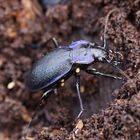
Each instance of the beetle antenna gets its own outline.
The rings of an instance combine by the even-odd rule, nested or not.
[[[103,37],[103,49],[108,49],[106,48],[107,46],[107,40],[106,42],[107,38],[106,36],[107,32],[108,24],[109,18],[113,12],[118,11],[120,10],[116,8],[111,10],[110,10],[106,17],[105,22],[104,32]]]

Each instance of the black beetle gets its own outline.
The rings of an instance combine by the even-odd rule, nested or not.
[[[112,59],[110,60],[108,59],[108,55],[109,51],[108,51],[106,47],[106,42],[104,38],[104,46],[102,47],[97,45],[97,44],[89,42],[84,40],[78,41],[73,42],[68,46],[63,47],[58,45],[57,41],[53,38],[49,40],[54,42],[55,48],[55,49],[45,56],[34,65],[28,77],[27,83],[28,87],[32,90],[37,90],[41,89],[45,90],[45,92],[42,97],[42,99],[46,98],[51,91],[57,88],[55,87],[59,85],[63,86],[64,85],[64,81],[72,75],[75,75],[76,79],[76,87],[80,104],[81,111],[78,115],[78,119],[80,117],[84,109],[83,106],[82,100],[80,94],[80,70],[83,70],[90,74],[96,75],[100,75],[109,77],[117,79],[122,79],[119,77],[108,74],[105,74],[97,71],[93,68],[89,68],[87,67],[94,63],[92,62],[98,61],[103,62],[112,63]],[[110,51],[111,54],[113,52],[111,51]]]

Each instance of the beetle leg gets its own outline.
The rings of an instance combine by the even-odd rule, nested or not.
[[[47,98],[48,94],[49,93],[54,89],[50,89],[48,90],[42,95],[41,100],[43,100]]]
[[[55,48],[58,48],[59,46],[57,40],[55,38],[51,38],[48,40],[47,41],[45,44],[47,45],[48,43],[52,41],[53,45],[54,43]]]
[[[81,116],[84,110],[82,99],[80,93],[80,75],[76,75],[76,87],[79,101],[80,105],[80,111],[77,117],[78,118]]]
[[[57,48],[59,47],[57,40],[54,38],[52,38],[52,41],[56,49]]]
[[[89,74],[95,75],[99,75],[112,78],[121,80],[123,78],[119,77],[109,74],[102,73],[98,71],[94,68],[91,69],[87,69],[86,72]]]
[[[37,112],[40,108],[41,107],[43,106],[44,102],[42,101],[47,100],[45,99],[49,96],[47,95],[54,89],[49,89],[51,90],[47,90],[42,96],[39,102],[39,104],[36,108],[31,120],[29,123],[27,128],[29,128],[31,125],[33,121],[33,120],[35,117],[37,113]]]

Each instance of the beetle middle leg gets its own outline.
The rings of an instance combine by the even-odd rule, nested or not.
[[[85,71],[89,74],[95,75],[99,75],[112,78],[121,80],[123,78],[109,74],[103,73],[98,71],[94,68],[90,68],[92,69],[88,69]]]
[[[76,87],[79,101],[80,105],[80,111],[77,117],[78,118],[81,116],[84,110],[82,99],[80,93],[80,75],[78,74],[76,74]]]

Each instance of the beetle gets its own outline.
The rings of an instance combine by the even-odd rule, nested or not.
[[[92,43],[86,40],[82,40],[73,42],[69,45],[67,46],[59,46],[55,38],[52,38],[47,42],[51,41],[54,43],[55,49],[54,49],[36,63],[34,65],[28,77],[27,81],[27,85],[30,89],[34,91],[39,90],[45,90],[45,92],[42,97],[41,100],[46,99],[51,91],[54,91],[60,84],[60,86],[64,86],[64,82],[72,75],[74,75],[76,79],[76,87],[80,105],[80,111],[77,117],[78,118],[80,117],[84,110],[83,103],[80,94],[80,71],[83,70],[89,74],[96,75],[100,75],[113,78],[116,79],[121,79],[121,77],[114,76],[110,74],[101,73],[94,68],[89,68],[90,65],[97,61],[98,62],[103,62],[115,65],[116,64],[117,65],[118,63],[113,63],[113,59],[108,60],[110,59],[108,57],[109,53],[113,53],[107,49],[106,41],[104,38],[104,41],[103,46],[97,45],[96,43]]]
[[[102,47],[88,41],[83,40],[79,41],[76,41],[70,44],[69,46],[63,47],[58,46],[55,39],[54,38],[50,40],[52,40],[57,48],[56,48],[37,62],[33,67],[28,77],[27,84],[28,86],[32,91],[41,89],[46,90],[46,91],[43,96],[44,97],[48,96],[49,93],[57,87],[55,86],[61,85],[59,86],[64,86],[64,81],[68,79],[71,75],[75,75],[76,79],[76,87],[80,104],[81,111],[78,115],[78,119],[80,117],[84,109],[83,106],[82,100],[80,94],[80,70],[83,70],[90,74],[100,75],[109,77],[117,79],[120,79],[120,77],[114,76],[109,74],[105,74],[97,71],[96,69],[92,68],[87,68],[96,61],[105,62],[109,63],[108,62],[106,50]]]

